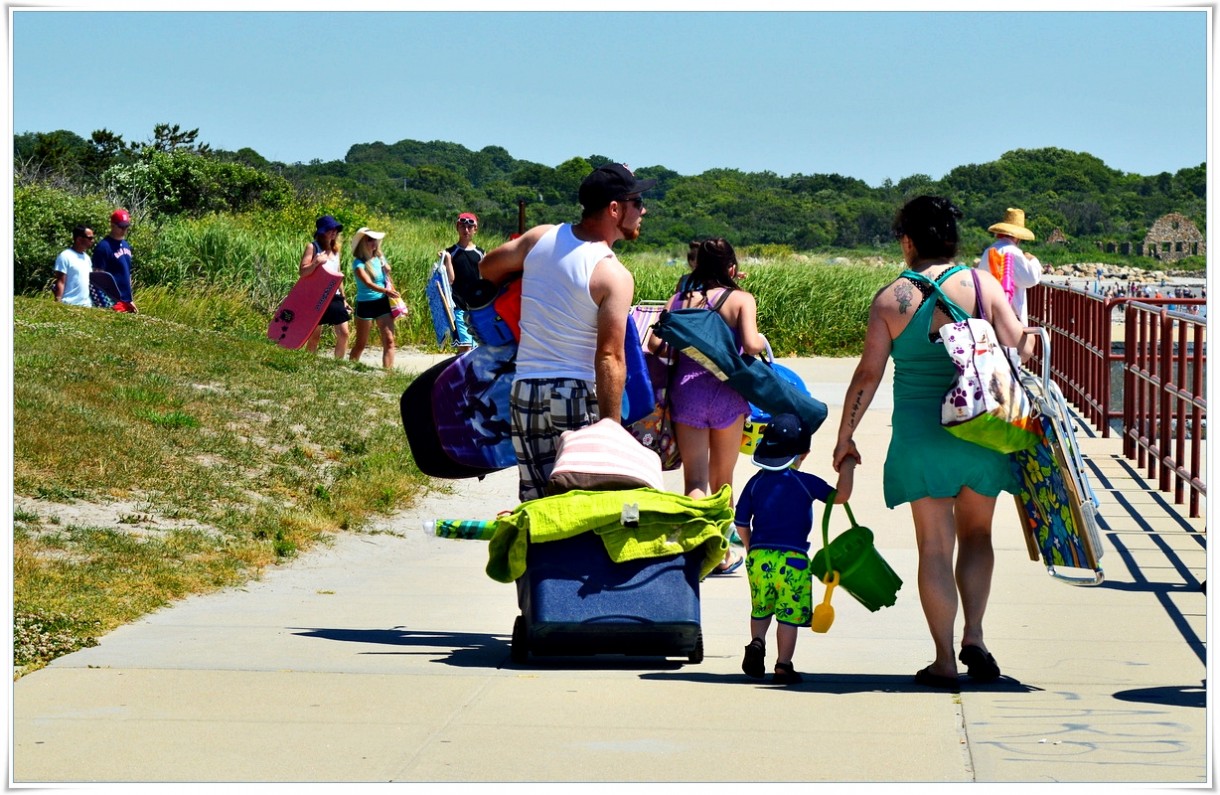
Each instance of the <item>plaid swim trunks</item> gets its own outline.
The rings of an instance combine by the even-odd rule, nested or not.
[[[510,400],[513,448],[518,461],[519,479],[519,498],[524,501],[542,497],[554,466],[559,438],[564,431],[582,428],[597,422],[599,418],[597,401],[590,383],[579,379],[558,378],[554,379],[524,379],[513,382]]]

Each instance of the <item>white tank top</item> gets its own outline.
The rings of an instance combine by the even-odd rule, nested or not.
[[[613,253],[606,243],[580,241],[572,232],[570,224],[562,224],[546,232],[525,258],[522,280],[521,334],[516,361],[516,379],[533,378],[571,378],[595,382],[594,357],[597,339],[597,307],[589,292],[590,277],[596,264]]]

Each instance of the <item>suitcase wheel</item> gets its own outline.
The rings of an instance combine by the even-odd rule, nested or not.
[[[527,662],[529,654],[528,643],[528,626],[524,615],[518,615],[514,622],[511,644],[510,658],[513,663],[523,663]]]
[[[700,629],[695,646],[688,658],[689,663],[693,664],[697,664],[702,662],[704,658],[704,648],[702,634]]]

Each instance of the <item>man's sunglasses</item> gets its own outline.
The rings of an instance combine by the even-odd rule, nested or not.
[[[641,209],[645,206],[642,197],[636,196],[637,197],[625,198],[618,200],[625,204],[633,204],[637,209]]]

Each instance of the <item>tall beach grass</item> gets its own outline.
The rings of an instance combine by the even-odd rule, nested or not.
[[[227,329],[256,336],[264,334],[272,310],[296,281],[300,257],[312,234],[312,219],[257,215],[173,219],[159,228],[154,254],[143,259],[137,250],[137,303],[143,311],[165,315],[177,321],[215,330]],[[753,252],[747,248],[739,253],[747,275],[740,285],[757,296],[760,326],[777,355],[849,356],[860,352],[871,296],[902,269],[897,260],[850,261],[797,254],[779,246]],[[436,348],[425,290],[438,251],[456,241],[456,232],[449,224],[369,215],[347,223],[341,241],[346,295],[354,303],[355,287],[349,242],[359,225],[387,232],[382,247],[392,268],[393,280],[412,310],[396,324],[398,345],[428,349]],[[635,301],[668,299],[685,267],[685,251],[680,258],[673,251],[640,251],[633,247],[619,255],[636,279]],[[506,241],[501,237],[479,235],[475,243],[487,251]]]

